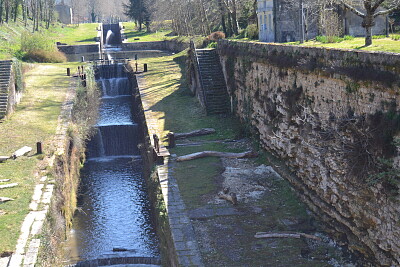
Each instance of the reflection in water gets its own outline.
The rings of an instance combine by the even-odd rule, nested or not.
[[[123,77],[123,65],[101,66],[99,83],[103,88],[103,95],[100,110],[100,116],[97,127],[97,133],[89,142],[87,148],[87,155],[88,159],[81,173],[81,180],[78,203],[78,209],[75,215],[72,230],[66,245],[66,263],[73,263],[84,260],[114,257],[159,257],[158,240],[150,216],[150,206],[147,194],[144,177],[142,177],[142,164],[137,147],[138,142],[137,137],[138,126],[132,119],[132,101],[130,96],[130,86],[127,78]],[[120,248],[123,252],[112,251]],[[111,78],[112,74],[119,78]]]
[[[71,259],[90,259],[114,256],[121,256],[121,253],[113,253],[113,248],[124,248],[129,250],[123,255],[132,256],[158,256],[157,239],[154,229],[150,222],[149,206],[144,179],[141,176],[141,159],[122,158],[103,158],[99,160],[89,160],[82,171],[81,186],[82,195],[79,199],[78,205],[81,209],[74,218],[74,236],[76,243],[76,251],[71,255]]]

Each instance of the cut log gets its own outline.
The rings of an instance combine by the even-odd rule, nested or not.
[[[0,179],[0,182],[8,182],[12,179]]]
[[[27,154],[31,151],[32,151],[32,148],[27,146],[25,146],[21,148],[14,152],[15,153],[11,156],[15,159],[19,157],[23,156]]]
[[[190,137],[206,135],[215,133],[216,131],[215,129],[211,128],[202,128],[204,129],[195,130],[190,132],[182,133],[174,133],[175,140],[176,139],[181,139]]]
[[[0,185],[0,189],[10,188],[18,186],[18,183],[12,183],[10,184]]]
[[[222,192],[218,193],[218,195],[219,199],[224,199],[230,202],[234,205],[237,205],[238,204],[237,197],[235,193],[231,192],[227,194],[226,194]]]
[[[212,157],[239,158],[251,158],[259,156],[256,152],[250,151],[239,153],[220,152],[216,151],[201,151],[203,152],[199,152],[186,155],[178,157],[177,160],[178,162],[182,161],[186,161],[201,158],[213,156]]]
[[[258,232],[257,234],[256,232],[255,238],[298,238],[298,239],[303,237],[304,238],[313,239],[319,241],[322,239],[316,236],[303,233],[274,233]]]
[[[9,201],[13,201],[14,199],[6,197],[0,197],[0,203],[8,202]]]
[[[4,162],[10,158],[11,157],[5,156],[0,156],[0,163],[3,162]]]

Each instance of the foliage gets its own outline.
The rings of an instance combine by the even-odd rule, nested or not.
[[[213,41],[217,41],[219,39],[223,39],[225,38],[225,34],[223,32],[219,31],[211,33],[208,37],[209,40]]]
[[[13,58],[13,70],[15,74],[15,87],[16,91],[20,92],[24,90],[25,88],[23,78],[22,64],[18,59],[14,58]]]
[[[207,47],[208,48],[216,48],[217,46],[217,42],[212,42],[208,44]]]
[[[124,14],[135,21],[138,27],[138,30],[141,31],[142,29],[142,25],[145,24],[147,29],[147,32],[150,32],[151,13],[150,10],[150,1],[144,0],[129,0],[127,4],[123,5],[125,9]]]
[[[66,58],[64,54],[58,51],[52,39],[47,36],[45,36],[39,32],[31,33],[25,32],[21,37],[21,49],[20,55],[22,55],[22,59],[26,61],[40,62],[43,63],[47,62],[52,63],[58,63],[65,62]]]
[[[354,38],[355,37],[348,35],[343,36],[345,37],[331,36],[316,36],[315,40],[318,42],[323,43],[337,43],[341,42],[345,40],[353,40]]]
[[[251,24],[247,26],[246,31],[246,37],[250,39],[254,40],[258,39],[258,28],[256,24]]]
[[[380,183],[384,183],[388,186],[393,187],[391,191],[393,191],[393,193],[397,193],[397,189],[400,182],[400,169],[394,167],[394,164],[393,160],[382,158],[378,158],[377,161],[377,167],[379,170],[379,172],[369,176],[366,182],[370,185],[374,185]]]

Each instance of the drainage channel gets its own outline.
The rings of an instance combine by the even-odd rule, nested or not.
[[[68,261],[66,265],[75,266],[136,265],[155,266],[160,265],[160,255],[155,227],[151,220],[149,199],[147,193],[145,180],[142,174],[142,162],[137,148],[138,140],[138,126],[132,118],[132,97],[131,86],[123,65],[98,65],[99,78],[98,83],[102,90],[102,101],[99,112],[100,116],[97,127],[97,132],[88,144],[87,161],[81,172],[81,182],[78,203],[78,207],[67,246],[67,255]]]

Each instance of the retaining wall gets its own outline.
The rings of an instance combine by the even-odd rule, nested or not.
[[[64,53],[67,54],[72,54],[91,53],[98,53],[100,50],[100,44],[98,43],[94,44],[76,45],[58,45],[57,47],[59,51]]]
[[[341,50],[258,43],[250,43],[222,40],[217,44],[234,110],[237,115],[252,132],[259,136],[263,147],[286,162],[296,175],[290,179],[312,210],[337,230],[341,237],[348,241],[350,249],[360,252],[371,262],[387,266],[400,264],[400,230],[399,215],[400,211],[398,189],[393,181],[397,179],[399,163],[397,154],[398,147],[392,143],[399,137],[400,123],[399,107],[400,101],[400,54]]]

